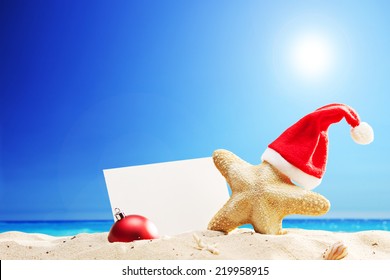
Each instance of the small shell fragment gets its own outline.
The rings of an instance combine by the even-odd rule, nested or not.
[[[340,241],[333,244],[324,252],[323,257],[326,260],[340,260],[346,257],[348,254],[347,246],[346,246]]]

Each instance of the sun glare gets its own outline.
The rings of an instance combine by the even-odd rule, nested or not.
[[[295,44],[292,45],[291,62],[293,68],[295,73],[303,78],[316,80],[320,79],[324,77],[329,73],[332,62],[332,54],[330,46],[326,39],[319,36],[313,35],[309,35],[300,38],[296,40]]]

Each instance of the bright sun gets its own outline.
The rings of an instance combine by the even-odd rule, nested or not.
[[[292,45],[291,62],[293,68],[296,74],[305,79],[316,80],[320,79],[326,76],[329,72],[332,65],[332,52],[329,44],[326,39],[316,35],[308,35],[300,38],[295,41],[295,44]]]

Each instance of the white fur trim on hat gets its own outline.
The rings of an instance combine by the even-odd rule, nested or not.
[[[270,163],[282,173],[291,179],[290,180],[306,189],[311,190],[318,186],[323,179],[315,177],[304,172],[299,169],[288,162],[277,152],[271,148],[267,148],[262,155],[261,159]]]
[[[361,122],[358,126],[351,128],[351,136],[352,138],[356,143],[364,145],[369,144],[374,140],[374,133],[372,128],[369,124],[365,122]]]

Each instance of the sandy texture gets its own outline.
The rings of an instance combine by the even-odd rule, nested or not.
[[[265,235],[246,230],[234,231],[228,235],[215,231],[197,231],[185,233],[179,235],[152,240],[145,240],[128,243],[108,243],[107,238],[107,233],[87,234],[81,234],[69,237],[55,237],[39,234],[28,234],[20,232],[8,232],[0,234],[0,259],[4,260],[9,259],[86,259],[90,260],[97,259],[161,259],[165,260],[178,259],[263,259],[292,260],[296,259],[311,260],[322,260],[324,253],[331,246],[340,241],[348,248],[348,255],[343,259],[390,259],[390,231],[366,231],[355,233],[338,233],[323,231],[289,229],[285,235]]]

